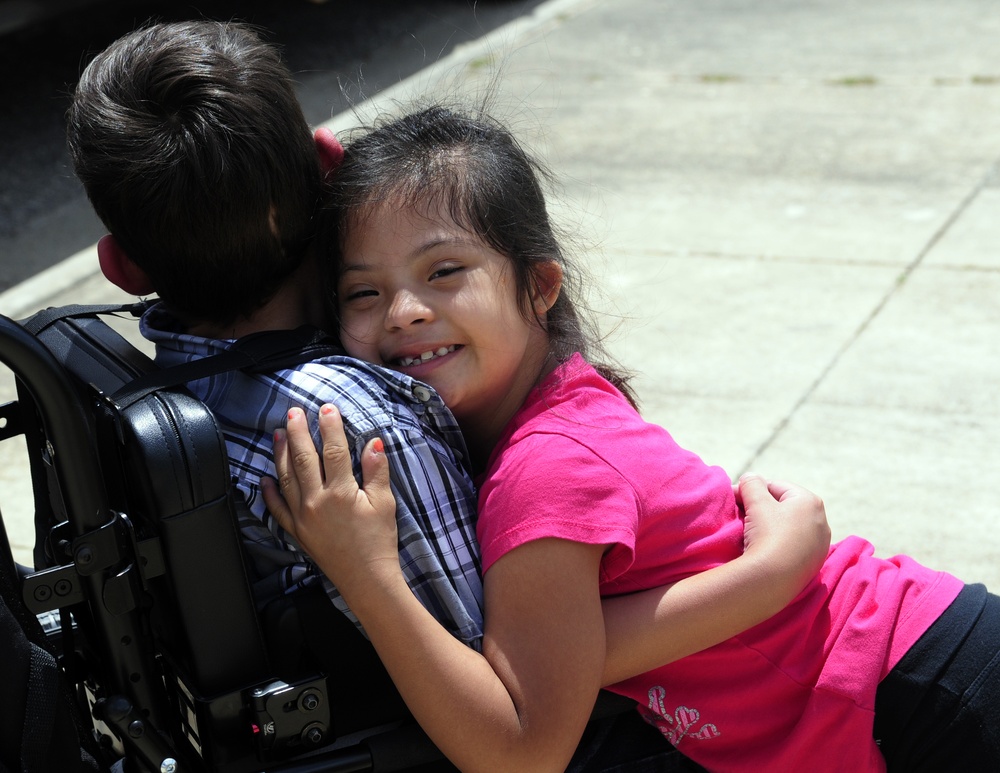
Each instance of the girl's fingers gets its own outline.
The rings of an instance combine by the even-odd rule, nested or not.
[[[322,444],[322,464],[325,479],[329,488],[334,489],[345,496],[352,497],[357,490],[357,484],[353,474],[353,465],[341,417],[335,406],[327,404],[320,407],[319,418],[319,425]]]
[[[752,473],[746,473],[739,479],[739,497],[747,511],[755,505],[763,505],[776,498],[770,490],[768,482],[760,476]]]
[[[285,433],[285,446],[279,455],[279,442],[275,446],[275,463],[282,492],[292,508],[296,509],[304,492],[315,491],[323,487],[323,474],[319,459],[304,412],[299,408],[293,408],[288,411]],[[275,434],[278,441],[280,432]]]
[[[295,509],[301,501],[301,492],[299,486],[298,479],[292,464],[289,449],[286,430],[280,428],[274,432],[273,441],[273,454],[277,479],[277,487],[281,488],[273,494],[281,498],[282,504],[288,504]],[[271,509],[269,503],[267,509]]]
[[[261,490],[267,509],[283,529],[297,539],[298,537],[295,527],[294,516],[286,501],[280,491],[277,480],[266,476],[260,480]]]
[[[389,468],[381,438],[370,440],[362,454],[362,488],[355,478],[352,459],[339,411],[333,405],[323,405],[319,412],[319,426],[322,445],[322,458],[317,452],[302,409],[294,408],[289,411],[285,430],[276,430],[274,438],[274,459],[278,482],[262,480],[261,485],[265,503],[284,529],[297,537],[305,538],[308,534],[297,534],[300,528],[308,532],[315,526],[315,513],[323,514],[322,522],[327,523],[331,512],[342,514],[354,511],[357,517],[370,518],[373,512],[394,525],[395,501],[391,490]]]
[[[379,438],[375,438],[367,444],[362,455],[362,465],[363,489],[369,500],[373,509],[377,512],[387,511],[395,514],[395,501],[391,490],[388,460],[384,452],[383,441]]]
[[[788,482],[774,480],[768,482],[768,487],[770,492],[777,500],[781,501],[790,496],[800,495],[807,490]]]

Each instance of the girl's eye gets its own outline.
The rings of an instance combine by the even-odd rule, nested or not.
[[[430,279],[443,278],[464,270],[463,266],[456,265],[454,266],[449,266],[437,269],[430,275]]]
[[[347,292],[341,296],[344,301],[350,301],[359,300],[364,298],[375,297],[378,295],[377,291],[369,288],[370,289],[360,289]]]

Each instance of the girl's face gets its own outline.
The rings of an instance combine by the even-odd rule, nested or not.
[[[522,314],[510,260],[446,217],[384,203],[348,230],[338,288],[338,301],[343,345],[352,356],[403,372],[434,387],[455,415],[471,444],[494,443],[541,374],[549,349],[544,327]],[[539,272],[541,290],[530,298],[534,312],[543,316],[559,294],[561,271],[555,263],[543,263]]]

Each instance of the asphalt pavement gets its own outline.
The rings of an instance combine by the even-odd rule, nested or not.
[[[494,110],[555,172],[553,207],[573,251],[594,277],[592,305],[602,313],[614,352],[635,371],[644,414],[735,478],[747,470],[800,483],[823,496],[835,538],[854,533],[870,539],[880,555],[906,553],[927,564],[1000,590],[1000,406],[1000,175],[1000,12],[992,0],[905,0],[752,3],[745,0],[548,0],[525,17],[460,48],[360,109],[366,117],[430,93],[478,100],[492,92]],[[0,296],[0,312],[16,318],[48,305],[121,299],[99,275],[92,248]],[[28,550],[31,519],[19,449],[0,446],[0,505],[17,550]],[[329,122],[339,132],[357,123],[348,112]],[[9,395],[9,373],[0,394]]]

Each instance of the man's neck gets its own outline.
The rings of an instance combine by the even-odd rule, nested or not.
[[[187,332],[201,337],[225,340],[238,339],[250,334],[270,330],[289,330],[308,324],[323,327],[322,303],[316,292],[317,283],[312,280],[312,273],[309,266],[303,266],[290,277],[270,300],[248,317],[242,317],[226,325],[219,325],[212,323],[197,323],[189,326]]]
[[[289,310],[274,310],[263,308],[249,318],[240,318],[226,325],[219,325],[211,323],[195,324],[188,327],[188,333],[206,338],[225,340],[238,339],[253,333],[270,330],[279,330],[294,329],[309,322],[303,314]]]

